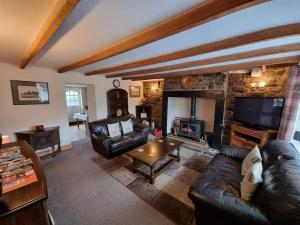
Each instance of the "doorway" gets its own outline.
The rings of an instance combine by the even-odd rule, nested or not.
[[[78,84],[65,84],[65,94],[67,107],[69,127],[69,135],[71,141],[75,141],[83,139],[89,137],[88,123],[91,119],[95,121],[96,108],[95,104],[95,100],[94,85]]]

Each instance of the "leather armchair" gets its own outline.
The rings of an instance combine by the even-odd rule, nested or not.
[[[107,158],[111,158],[131,150],[139,146],[144,144],[148,142],[149,127],[144,126],[137,123],[135,117],[131,114],[129,114],[124,116],[95,121],[89,123],[89,125],[91,140],[94,150],[102,155]],[[128,133],[124,135],[120,125],[121,136],[111,138],[108,133],[107,124],[115,123],[131,119],[133,126],[133,132]]]
[[[189,196],[195,205],[196,221],[197,225],[231,225],[235,224],[250,225],[285,225],[300,224],[300,165],[299,154],[295,148],[290,144],[282,141],[275,140],[266,146],[261,150],[263,161],[263,183],[259,186],[250,202],[245,201],[240,198],[240,183],[243,178],[240,174],[242,160],[246,157],[248,150],[226,146],[215,157],[208,166],[202,173],[198,181],[190,187]]]

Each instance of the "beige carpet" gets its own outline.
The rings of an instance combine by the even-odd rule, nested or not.
[[[156,210],[123,185],[94,163],[90,159],[94,157],[98,157],[98,153],[94,152],[89,139],[73,143],[73,150],[64,151],[54,158],[50,158],[42,161],[44,165],[47,180],[48,194],[47,205],[55,221],[55,225],[174,225],[174,223],[165,216]]]
[[[181,158],[180,162],[174,164],[159,176],[155,180],[155,184],[151,185],[148,180],[138,173],[134,174],[132,171],[132,159],[125,154],[116,158],[108,160],[100,155],[95,156],[91,158],[97,165],[134,193],[140,198],[165,215],[174,222],[179,225],[191,225],[194,219],[194,206],[188,196],[189,187],[197,180],[206,166],[217,152],[217,150],[209,148],[201,149],[199,152],[199,149],[185,144],[181,149]],[[141,164],[139,169],[149,173],[149,168]]]

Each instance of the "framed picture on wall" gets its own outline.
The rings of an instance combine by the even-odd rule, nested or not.
[[[49,104],[49,96],[48,83],[44,82],[25,81],[11,80],[11,87],[12,91],[13,103],[15,105],[24,105],[43,104]]]
[[[129,93],[130,97],[140,97],[140,86],[129,86]]]

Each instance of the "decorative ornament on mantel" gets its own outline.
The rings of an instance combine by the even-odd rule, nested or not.
[[[198,77],[194,75],[186,75],[188,76],[184,76],[181,81],[182,85],[184,89],[193,89],[197,86],[198,82]]]

